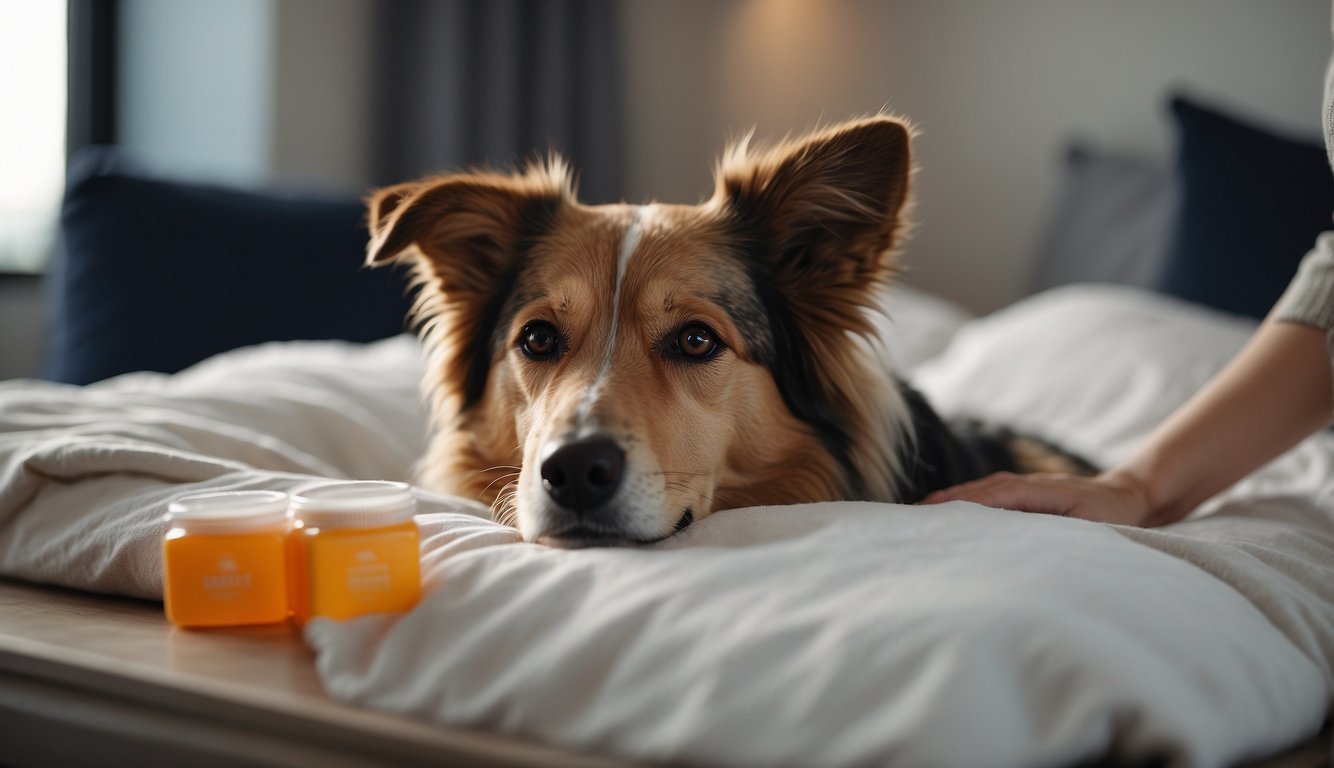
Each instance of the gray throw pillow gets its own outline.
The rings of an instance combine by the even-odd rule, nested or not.
[[[1066,149],[1056,201],[1041,240],[1032,287],[1035,291],[1075,282],[1102,282],[1151,288],[1156,287],[1169,250],[1178,197],[1175,175],[1165,164],[1146,157],[1100,149],[1076,141]]]

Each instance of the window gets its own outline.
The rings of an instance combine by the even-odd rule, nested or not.
[[[4,104],[4,118],[0,120],[0,271],[34,272],[41,269],[52,247],[65,174],[66,62],[66,3],[49,0],[0,0],[0,104]]]

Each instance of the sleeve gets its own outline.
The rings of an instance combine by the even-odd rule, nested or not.
[[[1276,321],[1301,323],[1323,329],[1331,339],[1331,350],[1334,350],[1334,231],[1326,231],[1317,238],[1315,245],[1302,262],[1297,274],[1272,311],[1271,315]],[[1326,148],[1332,170],[1334,167],[1334,56],[1332,56],[1326,68],[1322,109],[1322,124]],[[1331,14],[1331,28],[1334,33],[1334,13]]]
[[[1276,305],[1271,315],[1277,322],[1291,322],[1313,326],[1324,331],[1331,369],[1331,382],[1334,383],[1334,230],[1319,235],[1315,246],[1304,259],[1294,279]]]
[[[1300,323],[1324,329],[1331,368],[1331,377],[1334,382],[1334,231],[1326,231],[1319,236],[1314,247],[1303,260],[1297,274],[1270,314],[1276,321]],[[1324,100],[1322,106],[1322,123],[1327,153],[1334,169],[1334,56],[1326,68]]]
[[[1275,306],[1273,313],[1276,321],[1293,322],[1314,326],[1327,332],[1334,331],[1334,230],[1320,234],[1315,247],[1307,254],[1293,280]]]

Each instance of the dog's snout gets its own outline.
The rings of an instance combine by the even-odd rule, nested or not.
[[[613,441],[605,437],[592,437],[549,447],[540,469],[543,487],[554,502],[564,508],[576,512],[591,511],[605,504],[617,491],[621,483],[624,464],[624,451]]]

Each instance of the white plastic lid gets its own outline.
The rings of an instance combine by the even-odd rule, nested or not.
[[[330,481],[309,485],[295,491],[290,499],[292,515],[308,527],[325,528],[354,528],[375,527],[395,524],[412,519],[416,506],[411,486],[406,483],[385,481]]]
[[[276,491],[233,491],[187,494],[170,502],[164,520],[189,532],[210,533],[236,533],[270,529],[285,524],[287,515],[288,494]]]

